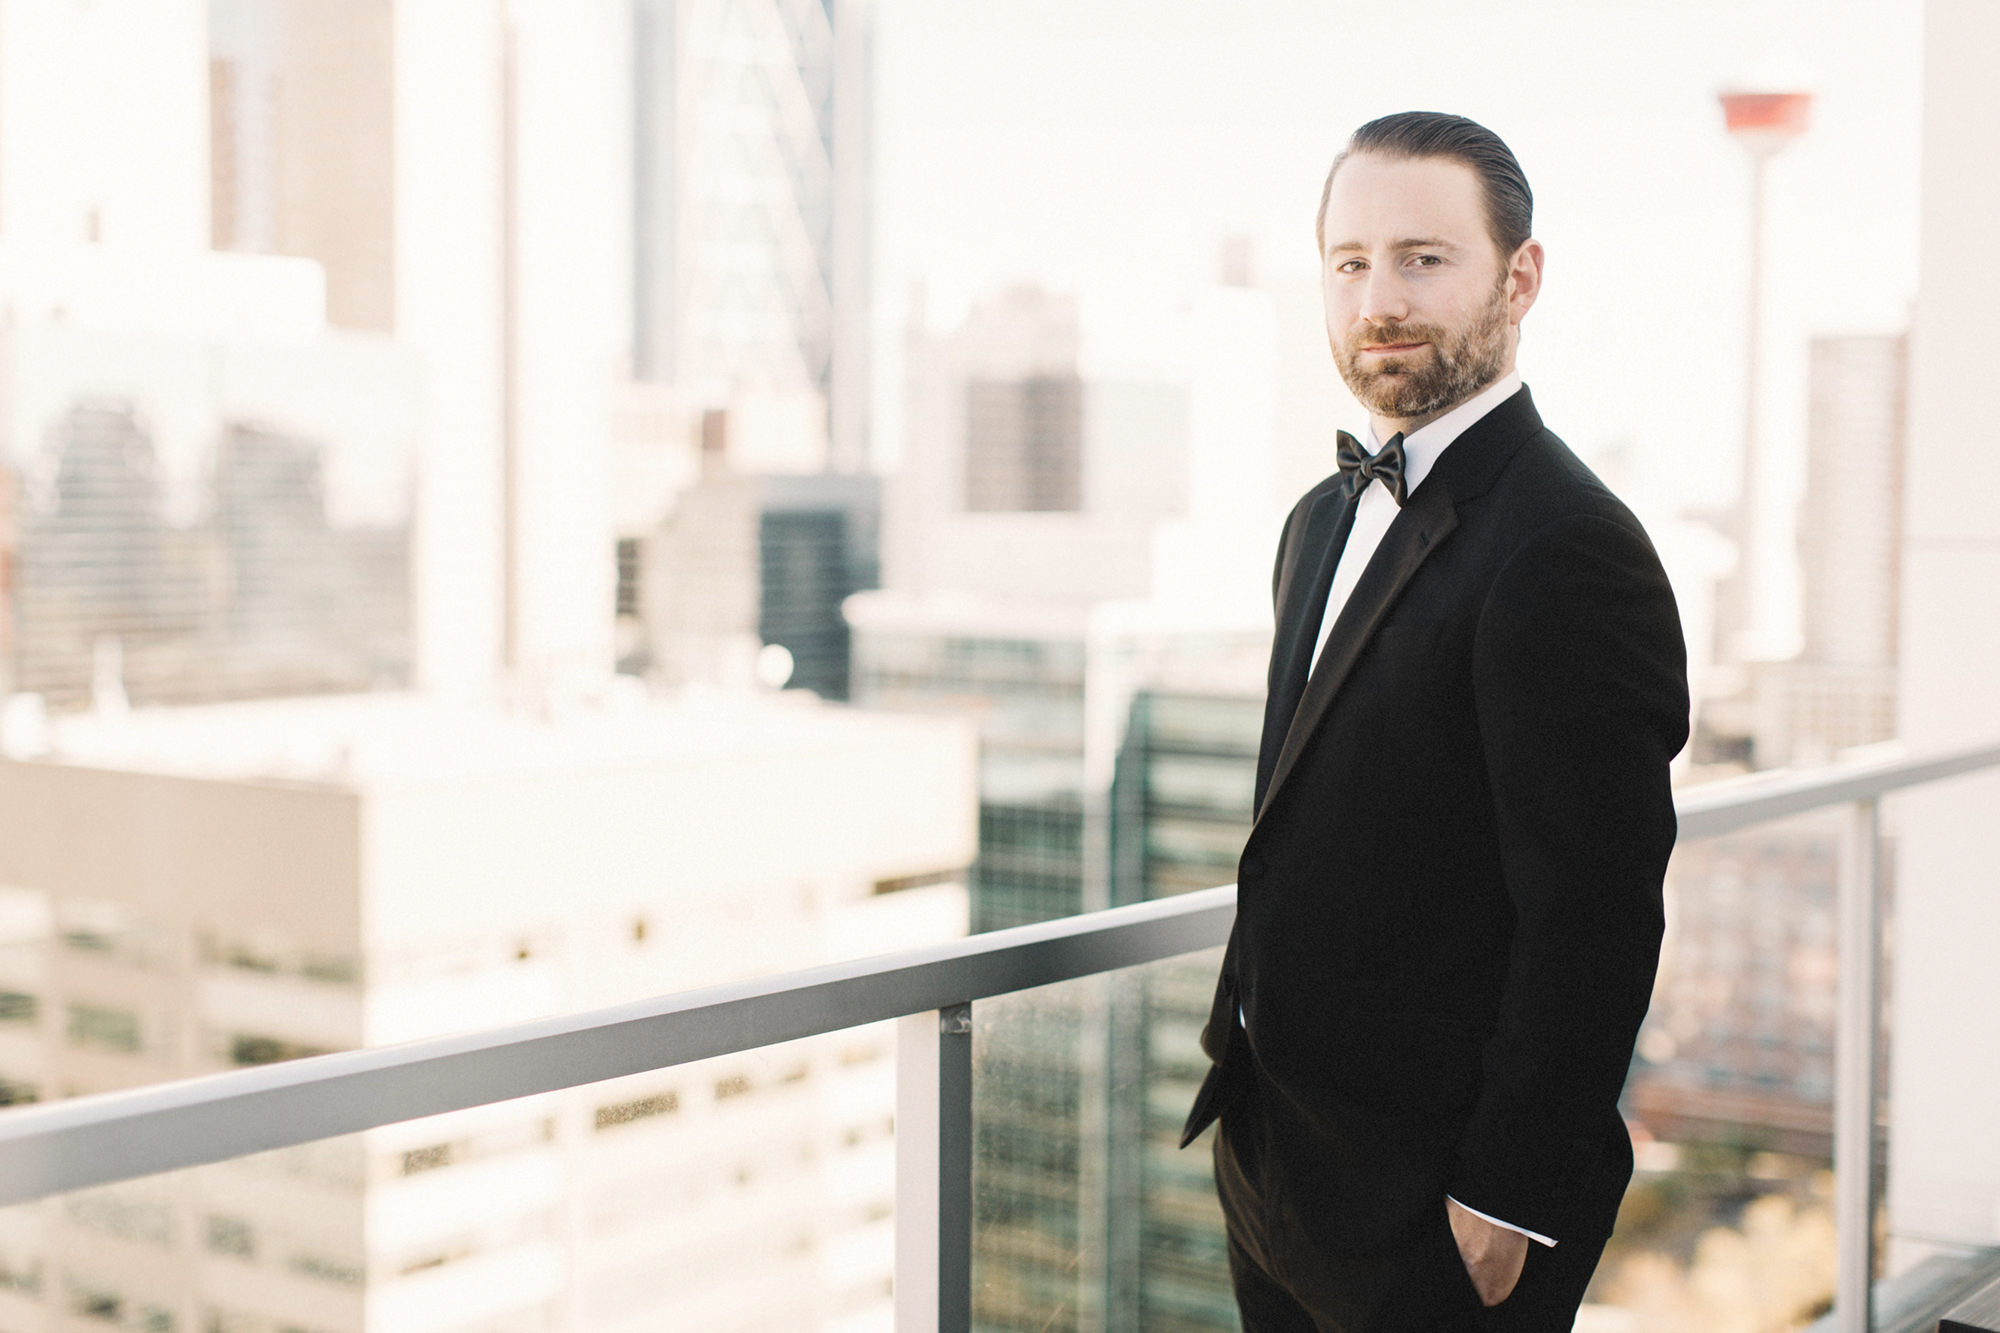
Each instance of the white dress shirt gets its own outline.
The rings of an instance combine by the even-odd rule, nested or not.
[[[1401,509],[1391,491],[1378,481],[1371,480],[1360,494],[1355,518],[1335,571],[1314,652],[1315,670],[1332,628]],[[1523,387],[1520,375],[1512,371],[1472,398],[1403,438],[1405,501],[1416,492],[1443,453],[1460,435]],[[1459,1204],[1489,1223],[1525,1236],[1545,1246],[1555,1246],[1556,1240]],[[1372,455],[1382,447],[1371,424],[1365,446]]]
[[[1393,494],[1381,482],[1371,480],[1361,492],[1353,525],[1337,564],[1314,652],[1315,670],[1333,625],[1400,510]],[[1414,494],[1447,448],[1464,432],[1523,386],[1518,372],[1510,372],[1494,384],[1433,421],[1403,437],[1405,500]],[[1371,424],[1365,446],[1372,455],[1382,448]]]

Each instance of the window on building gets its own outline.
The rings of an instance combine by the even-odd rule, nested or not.
[[[966,390],[965,507],[972,511],[1078,511],[1082,506],[1082,382],[1074,374],[1031,376],[1015,380],[974,380]]]
[[[301,1275],[345,1286],[361,1286],[363,1279],[363,1269],[359,1263],[349,1263],[319,1255],[296,1252],[287,1259],[286,1267]]]
[[[42,1265],[40,1259],[24,1259],[11,1255],[0,1253],[0,1291],[11,1291],[38,1298],[42,1287]]]
[[[667,1115],[679,1110],[678,1092],[668,1091],[631,1100],[597,1107],[594,1116],[594,1128],[599,1131],[636,1121]]]
[[[142,1046],[139,1017],[131,1011],[78,1004],[68,1006],[68,1037],[72,1045],[91,1046],[122,1052],[138,1052]]]
[[[620,538],[616,546],[616,582],[615,615],[637,617],[641,615],[641,593],[640,580],[643,556],[643,541],[638,538]]]
[[[221,1215],[210,1215],[207,1220],[206,1242],[209,1252],[247,1258],[255,1257],[254,1234],[250,1223],[244,1219]]]
[[[872,887],[872,894],[878,896],[914,889],[954,883],[964,883],[968,873],[966,869],[945,869],[877,880]]]
[[[229,1055],[232,1062],[240,1066],[258,1065],[330,1053],[326,1048],[255,1034],[233,1034],[229,1040]]]
[[[70,1307],[73,1313],[86,1318],[117,1324],[123,1321],[125,1302],[121,1294],[107,1287],[94,1283],[72,1281],[70,1288]]]
[[[401,1174],[405,1176],[414,1175],[451,1165],[455,1159],[453,1150],[454,1144],[442,1143],[405,1151],[401,1156]]]

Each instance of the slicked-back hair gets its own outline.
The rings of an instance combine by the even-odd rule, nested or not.
[[[1440,158],[1461,163],[1471,169],[1481,182],[1490,233],[1498,249],[1502,267],[1532,232],[1533,196],[1524,174],[1512,151],[1494,132],[1468,118],[1445,113],[1416,111],[1390,114],[1356,128],[1342,152],[1334,159],[1323,187],[1315,230],[1322,262],[1325,254],[1325,218],[1334,177],[1348,157],[1360,153],[1407,159]]]

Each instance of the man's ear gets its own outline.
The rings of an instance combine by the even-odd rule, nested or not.
[[[1543,279],[1544,251],[1540,243],[1531,238],[1518,247],[1511,258],[1507,277],[1509,300],[1509,323],[1518,326],[1539,295]]]

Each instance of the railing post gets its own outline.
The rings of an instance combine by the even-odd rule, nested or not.
[[[1838,1333],[1869,1333],[1873,1325],[1872,1288],[1875,1266],[1877,1064],[1880,1011],[1879,802],[1874,798],[1853,802],[1843,843],[1838,892],[1838,978],[1834,1120],[1834,1173],[1837,1267],[1834,1315]]]
[[[895,1304],[897,1333],[970,1333],[972,1194],[972,1036],[970,1003],[910,1015],[898,1020],[896,1149],[897,1157]]]

